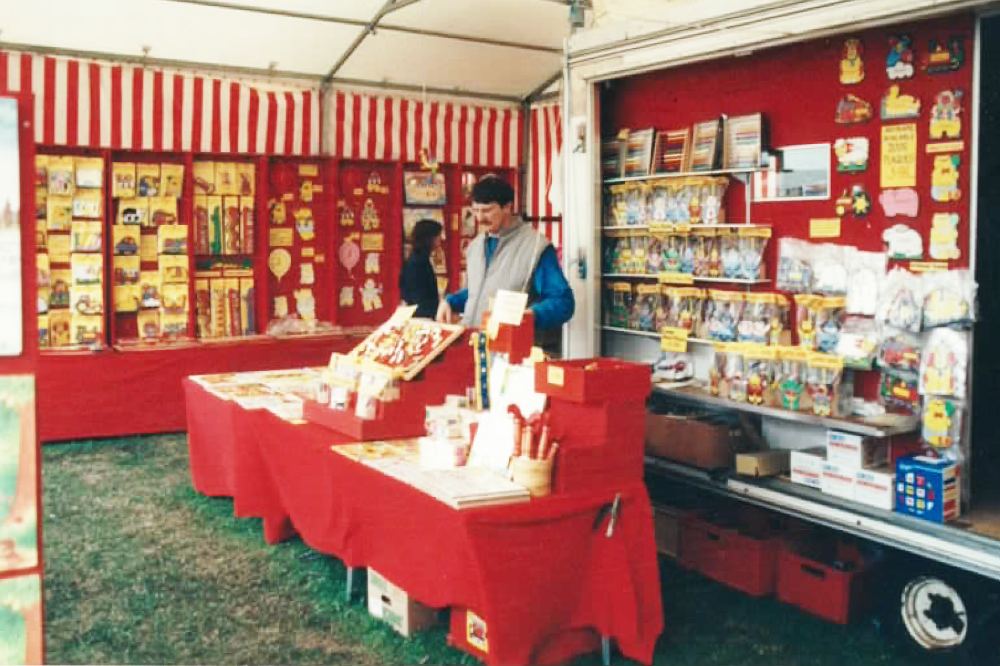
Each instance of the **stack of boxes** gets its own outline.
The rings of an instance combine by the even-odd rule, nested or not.
[[[791,481],[819,489],[830,495],[887,510],[894,509],[895,487],[895,474],[889,466],[888,440],[884,438],[872,438],[840,431],[828,430],[826,446],[791,452]]]

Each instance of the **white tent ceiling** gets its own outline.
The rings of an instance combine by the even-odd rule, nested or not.
[[[568,0],[87,0],[0,0],[0,47],[72,53],[116,59],[146,60],[150,63],[228,69],[349,84],[426,90],[430,92],[481,95],[512,101],[525,98],[560,71],[563,40],[569,35]]]

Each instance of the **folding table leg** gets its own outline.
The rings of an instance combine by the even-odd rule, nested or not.
[[[354,586],[354,581],[355,567],[346,567],[346,574],[345,595],[347,603],[351,603],[352,599]]]
[[[602,666],[610,666],[611,660],[611,637],[602,635],[601,638],[601,646]]]

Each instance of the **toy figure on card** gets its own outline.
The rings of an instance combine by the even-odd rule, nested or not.
[[[920,111],[921,103],[919,99],[911,95],[900,93],[900,89],[898,85],[892,84],[882,99],[881,106],[881,119],[887,120],[913,118],[918,117]]]
[[[936,140],[948,138],[957,140],[961,135],[961,101],[963,94],[961,90],[943,90],[936,95],[934,105],[931,111],[929,138]]]
[[[306,203],[312,202],[314,193],[314,186],[312,180],[305,180],[300,184],[299,191],[299,198],[301,202]]]
[[[680,261],[680,272],[687,274],[693,274],[695,265],[695,253],[693,243],[689,237],[682,237],[681,241],[682,245],[682,249]]]
[[[852,38],[845,40],[840,65],[840,75],[839,79],[841,84],[848,85],[860,83],[864,78],[864,67],[862,57],[863,47],[860,40]]]
[[[296,229],[301,239],[306,242],[313,240],[315,237],[315,232],[314,228],[315,224],[312,211],[307,207],[303,207],[296,210],[293,215]]]
[[[936,328],[929,334],[920,364],[920,392],[925,395],[947,395],[959,398],[965,398],[969,349],[968,338],[965,333],[946,328]]]
[[[381,224],[379,216],[373,201],[370,198],[365,201],[362,213],[361,221],[363,229],[366,231],[371,231],[380,228]]]
[[[866,122],[872,118],[872,105],[863,99],[852,94],[848,94],[839,100],[835,112],[835,122],[838,124],[853,124]]]
[[[360,289],[363,308],[365,312],[370,312],[375,310],[382,309],[383,305],[381,295],[383,290],[381,286],[377,286],[373,279],[368,278]]]
[[[341,287],[339,294],[339,307],[354,307],[354,286],[346,285]]]
[[[302,288],[296,289],[293,293],[296,303],[296,310],[302,319],[306,321],[315,320],[316,316],[315,307],[315,299],[311,288]]]
[[[864,137],[849,137],[847,138],[838,138],[834,143],[834,152],[837,158],[837,171],[843,173],[850,173],[863,171],[867,168],[869,156],[869,140]]]
[[[340,213],[339,216],[340,225],[343,227],[353,227],[355,223],[355,217],[353,209],[342,202],[341,201],[339,208]]]
[[[932,222],[929,241],[929,253],[932,259],[941,260],[951,260],[960,258],[960,251],[957,246],[958,236],[958,228],[960,217],[958,213],[935,213],[932,217]]]
[[[947,202],[956,201],[961,198],[961,192],[958,186],[959,175],[958,168],[961,162],[961,155],[953,154],[951,155],[936,155],[934,159],[933,168],[931,176],[931,195],[933,200],[939,202]]]
[[[889,37],[889,50],[886,60],[886,75],[891,80],[910,79],[914,75],[912,40],[909,35],[904,34]]]
[[[285,205],[282,201],[275,199],[271,199],[268,203],[270,213],[271,225],[281,225],[285,223],[286,219],[286,212]]]
[[[383,186],[380,174],[376,171],[371,171],[367,180],[367,187],[366,185],[367,192],[374,194],[388,194],[388,187]]]
[[[959,69],[964,62],[965,55],[963,37],[951,36],[946,45],[938,39],[930,40],[928,53],[924,60],[924,68],[927,73],[932,74],[944,73]]]
[[[381,274],[380,263],[380,253],[370,253],[365,256],[365,274]]]
[[[925,443],[937,450],[948,449],[959,443],[961,430],[961,407],[955,400],[939,397],[934,397],[926,400],[923,408],[922,425],[922,438]]]

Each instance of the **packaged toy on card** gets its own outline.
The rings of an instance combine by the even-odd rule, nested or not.
[[[946,328],[937,328],[932,331],[927,339],[921,359],[919,385],[920,393],[924,395],[946,395],[961,399],[965,397],[969,348],[967,333]]]
[[[622,254],[624,246],[628,241],[624,238],[616,234],[614,235],[609,234],[604,239],[602,258],[602,267],[605,274],[621,273],[625,272]]]
[[[664,292],[667,296],[669,303],[668,326],[686,329],[690,331],[694,330],[696,323],[699,322],[706,296],[705,291],[701,289],[692,287],[664,287]]]
[[[913,414],[919,413],[920,399],[917,380],[913,375],[886,370],[881,373],[879,393],[880,400],[886,408]]]
[[[844,297],[827,297],[810,294],[796,294],[794,298],[796,306],[796,320],[799,346],[829,353],[836,349],[844,314]]]
[[[709,390],[712,395],[727,395],[723,390],[723,381],[726,371],[726,363],[727,359],[726,354],[728,348],[731,343],[715,343],[713,346],[713,352],[712,365],[709,370]]]
[[[725,367],[723,381],[726,391],[725,395],[730,399],[739,402],[745,402],[747,398],[747,385],[745,371],[745,360],[743,354],[743,345],[732,343],[727,346],[725,352]]]
[[[646,199],[645,195],[646,189],[644,185],[640,183],[626,183],[624,195],[625,197],[625,224],[630,225],[645,225],[647,222]]]
[[[796,293],[808,292],[812,288],[813,276],[811,263],[812,253],[812,246],[804,241],[792,238],[780,238],[778,249],[779,256],[776,284],[778,289]]]
[[[667,272],[681,272],[681,264],[683,251],[686,245],[686,236],[679,232],[672,232],[666,235],[662,243],[663,261],[663,270]]]
[[[727,278],[732,279],[738,279],[742,277],[743,273],[743,260],[740,249],[739,237],[734,233],[722,233],[720,236],[720,247],[721,255],[722,275]]]
[[[738,337],[741,342],[748,342],[762,344],[780,344],[787,322],[787,302],[783,296],[775,293],[746,293],[744,307],[738,327]]]
[[[743,293],[735,292],[716,290],[709,290],[705,309],[704,330],[706,335],[711,339],[726,342],[736,340],[738,327],[741,317],[743,305]]]
[[[657,332],[666,326],[670,326],[670,288],[664,286],[660,286],[660,295],[654,317],[654,327]]]
[[[738,228],[737,234],[740,257],[740,264],[739,273],[736,277],[748,280],[757,280],[763,275],[763,257],[768,240],[771,236],[771,229],[767,227],[752,227],[750,228]]]
[[[918,372],[921,364],[921,347],[919,339],[915,336],[905,333],[887,334],[883,339],[879,347],[877,359],[878,365],[881,369],[914,375]]]
[[[839,415],[839,392],[843,371],[842,360],[838,357],[828,354],[814,352],[808,355],[806,381],[806,391],[811,399],[813,414],[821,416],[834,416]]]
[[[698,227],[692,230],[688,242],[692,252],[694,276],[709,277],[718,276],[721,269],[721,263],[719,259],[719,241],[716,229]],[[713,276],[713,267],[715,272]]]
[[[663,251],[662,242],[660,238],[656,236],[650,236],[647,242],[646,253],[646,268],[645,273],[655,275],[663,270]]]
[[[800,347],[782,346],[777,348],[778,367],[776,380],[777,390],[777,402],[782,408],[795,411],[811,407],[811,401],[805,393],[807,369],[807,363],[810,352]]]
[[[612,287],[611,327],[627,328],[632,305],[632,285],[627,282],[615,282]]]
[[[876,316],[876,320],[880,326],[906,331],[919,332],[922,318],[921,312],[923,299],[922,283],[919,278],[913,274],[900,268],[890,270],[880,288]]]
[[[620,183],[611,186],[608,207],[609,219],[607,224],[611,226],[625,226],[628,222],[626,210],[626,192],[628,188],[628,184],[624,183]]]
[[[846,294],[846,310],[848,314],[852,314],[873,316],[876,312],[878,297],[878,286],[884,278],[887,265],[887,255],[883,252],[852,251],[847,253],[847,270],[848,276]]]
[[[968,269],[926,273],[922,275],[923,291],[924,295],[922,317],[923,329],[944,326],[967,328],[971,326],[975,319],[974,308],[977,286]]]
[[[636,286],[635,290],[636,294],[635,305],[637,312],[637,325],[634,327],[638,330],[651,332],[657,330],[655,326],[655,315],[660,306],[660,293],[661,289],[659,284],[641,284]]]
[[[852,316],[845,319],[836,348],[835,353],[843,359],[845,367],[854,369],[871,370],[879,347],[879,336],[874,320],[866,317],[856,317]]]
[[[811,263],[813,274],[813,292],[829,295],[841,295],[846,293],[848,284],[847,256],[854,248],[826,243],[812,247]]]
[[[649,190],[648,219],[649,223],[663,223],[667,222],[668,203],[670,198],[670,191],[668,181],[662,180],[654,182],[649,185]]]
[[[631,250],[625,272],[635,274],[641,274],[646,270],[647,264],[647,245],[650,238],[644,234],[633,232],[630,239],[630,244]]]
[[[746,392],[747,400],[750,404],[761,405],[775,405],[775,381],[777,356],[775,348],[756,344],[747,344],[744,351],[744,361],[746,380]]]

